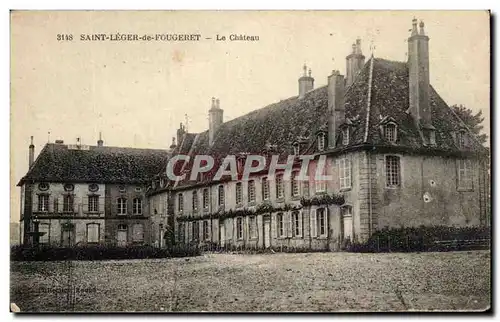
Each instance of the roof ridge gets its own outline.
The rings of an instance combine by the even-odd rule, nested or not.
[[[367,103],[367,107],[366,122],[365,127],[364,142],[366,143],[368,138],[369,126],[369,121],[371,112],[370,107],[371,107],[371,103],[373,75],[373,71],[374,59],[373,54],[370,60],[370,66],[368,84]]]

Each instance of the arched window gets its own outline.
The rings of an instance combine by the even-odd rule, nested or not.
[[[122,197],[117,199],[117,214],[120,215],[126,215],[127,211],[127,199]]]
[[[140,198],[134,198],[133,201],[133,214],[136,215],[141,215],[142,213],[142,199]]]

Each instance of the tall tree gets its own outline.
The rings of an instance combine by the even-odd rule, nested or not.
[[[488,137],[485,133],[481,133],[484,127],[481,123],[484,121],[484,117],[482,116],[482,112],[481,110],[475,114],[474,114],[472,110],[460,104],[461,105],[455,105],[451,106],[451,107],[473,133],[476,134],[480,142],[484,145]]]

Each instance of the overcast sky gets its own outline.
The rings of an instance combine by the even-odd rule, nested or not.
[[[225,121],[232,119],[269,104],[298,94],[297,80],[300,76],[304,62],[311,68],[316,87],[326,84],[328,75],[333,68],[345,73],[345,58],[356,38],[361,37],[364,56],[370,57],[370,43],[375,44],[374,57],[406,61],[407,41],[413,17],[424,20],[426,32],[430,39],[430,82],[449,105],[462,103],[475,111],[482,110],[485,117],[485,133],[489,134],[489,92],[490,88],[489,17],[487,12],[377,11],[365,12],[339,11],[301,12],[159,12],[73,12],[62,12],[13,12],[11,19],[11,181],[11,221],[19,220],[19,189],[14,186],[27,171],[29,137],[33,134],[37,154],[48,140],[62,139],[67,143],[75,143],[78,136],[84,144],[95,145],[101,130],[105,145],[150,148],[168,148],[180,122],[184,122],[187,113],[189,132],[205,131],[208,126],[207,113],[212,95],[220,99]],[[134,33],[139,34],[186,33],[202,34],[200,42],[82,42],[79,35],[96,33]],[[242,34],[260,37],[257,42],[215,42],[216,35]],[[74,41],[57,41],[57,34],[73,34]]]

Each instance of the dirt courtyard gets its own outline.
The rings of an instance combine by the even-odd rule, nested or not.
[[[11,262],[11,300],[23,311],[331,311],[335,312],[350,311],[461,310],[484,310],[490,306],[490,251],[469,251],[469,252],[390,254],[321,253],[252,255],[230,254],[206,254],[202,256],[189,258],[145,260],[49,262]]]

